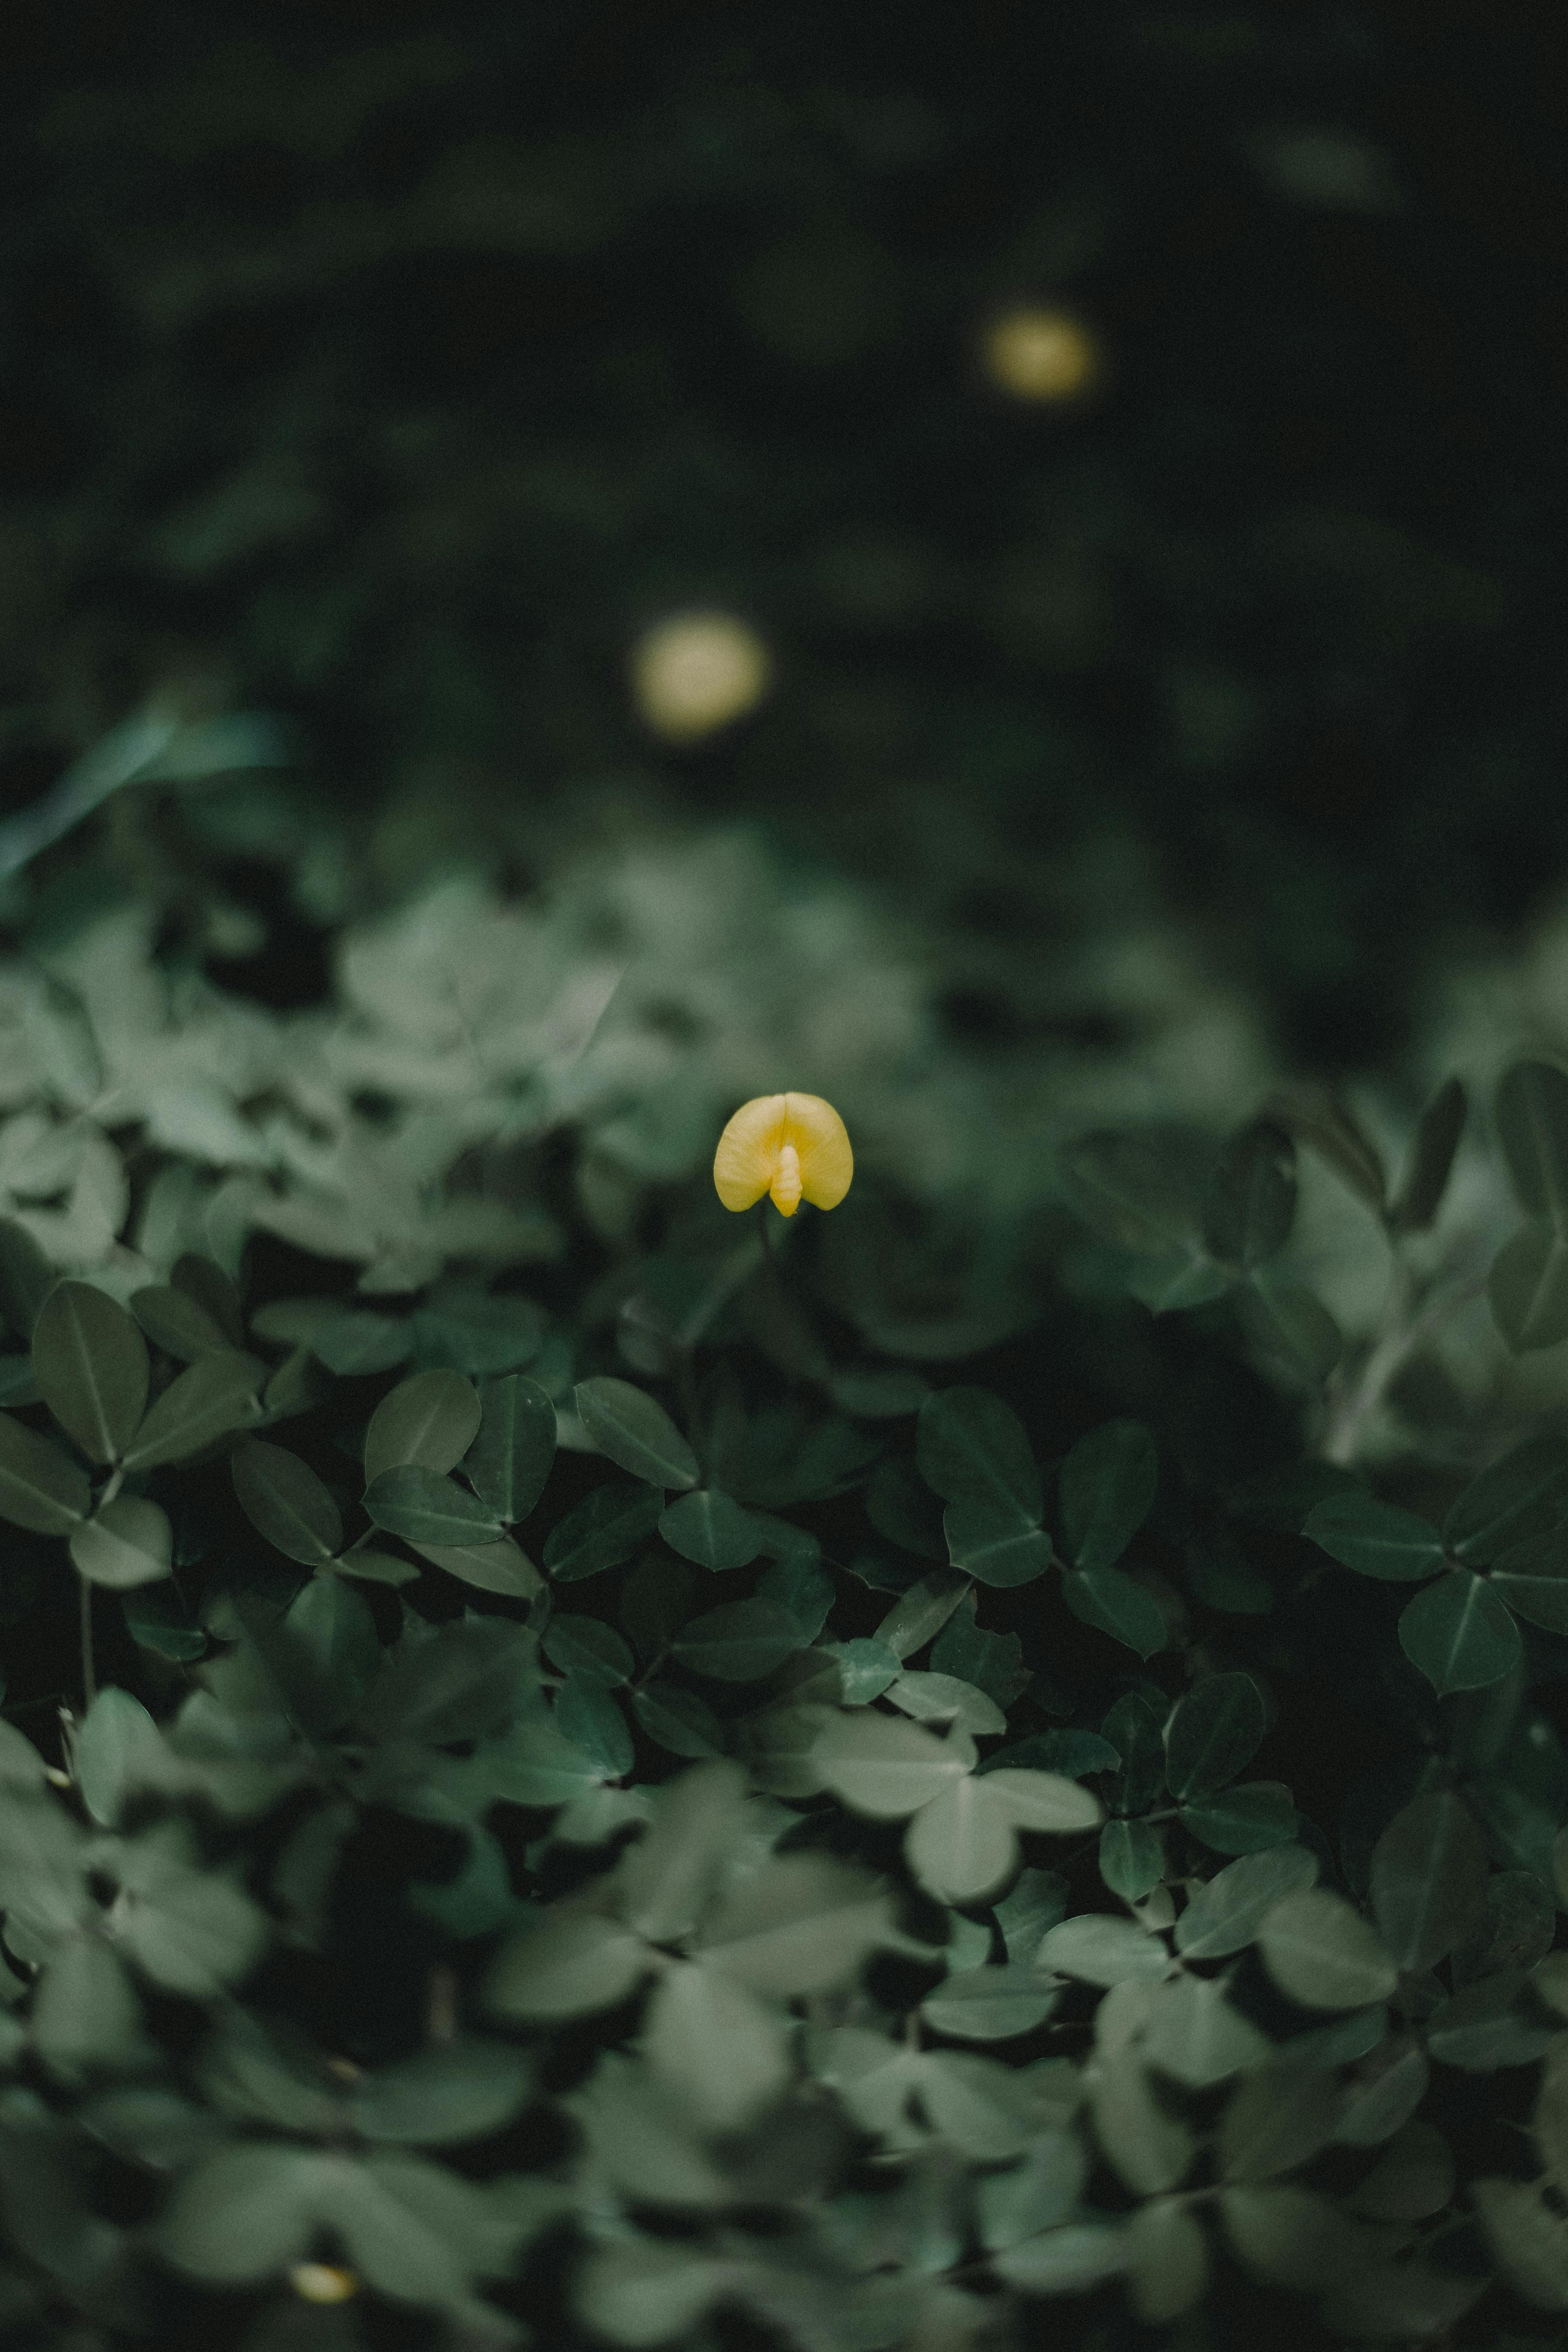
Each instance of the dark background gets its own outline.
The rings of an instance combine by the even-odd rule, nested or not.
[[[605,791],[759,816],[780,838],[1009,953],[1065,917],[1048,886],[1054,864],[1113,821],[1152,844],[1162,884],[1271,1013],[1285,1059],[1330,1074],[1398,1055],[1436,959],[1525,918],[1563,867],[1563,380],[1568,353],[1564,45],[1548,10],[1004,5],[929,7],[374,4],[205,9],[121,5],[32,13],[10,33],[0,264],[0,805],[22,806],[158,679],[186,667],[303,723],[316,801],[383,826],[380,878],[395,890],[450,839],[488,839],[526,882],[544,812]],[[688,601],[732,606],[773,644],[780,686],[755,718],[689,752],[660,749],[628,704],[624,659],[640,626]],[[1101,390],[1065,409],[1008,400],[976,359],[985,317],[1009,300],[1066,304],[1103,348]],[[950,992],[952,1026],[980,1045],[1018,1025],[1005,982]]]

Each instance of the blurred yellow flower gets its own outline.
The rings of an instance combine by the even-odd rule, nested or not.
[[[634,647],[631,663],[632,693],[643,720],[656,732],[675,743],[690,743],[734,721],[757,705],[773,683],[773,658],[756,631],[731,613],[694,611],[673,614],[649,629]]]
[[[993,322],[984,341],[984,359],[987,373],[1000,388],[1019,399],[1047,402],[1068,400],[1089,389],[1100,373],[1100,353],[1088,328],[1069,314],[1029,306],[1010,311]]]
[[[802,1197],[824,1211],[837,1206],[847,1192],[853,1174],[853,1155],[842,1118],[825,1099],[812,1095],[793,1092],[754,1098],[737,1111],[725,1127],[715,1155],[713,1181],[725,1208],[743,1212],[767,1194],[783,1215],[794,1215]]]
[[[346,2269],[317,2263],[302,2263],[293,2266],[289,2274],[290,2284],[300,2299],[318,2304],[335,2304],[348,2300],[359,2292],[360,2282],[356,2273]]]

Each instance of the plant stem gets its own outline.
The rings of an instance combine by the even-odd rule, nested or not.
[[[80,1646],[81,1650],[82,1680],[85,1709],[90,1709],[96,1699],[97,1687],[94,1665],[91,1602],[92,1587],[89,1580],[79,1572]]]
[[[1441,1288],[1441,1277],[1418,1291],[1406,1263],[1397,1261],[1395,1274],[1382,1327],[1352,1385],[1342,1391],[1332,1404],[1320,1451],[1322,1460],[1346,1466],[1355,1460],[1363,1429],[1383,1402],[1397,1373],[1430,1332],[1487,1289],[1486,1274]]]

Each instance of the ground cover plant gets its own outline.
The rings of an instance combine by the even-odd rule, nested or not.
[[[278,1136],[280,1113],[186,1067],[193,1008],[109,923],[8,975],[37,1102],[12,1112],[11,1214],[0,1220],[4,2014],[0,2143],[6,2326],[16,2342],[1006,2347],[1036,2341],[1238,2343],[1272,2325],[1320,2341],[1541,2338],[1568,2306],[1563,2088],[1568,1770],[1553,1714],[1568,1633],[1568,1462],[1558,1412],[1500,1381],[1461,1397],[1432,1348],[1446,1318],[1487,1315],[1500,1362],[1548,1364],[1567,1336],[1568,1074],[1545,1055],[1516,1058],[1482,1101],[1449,1079],[1412,1123],[1397,1162],[1328,1089],[1278,1088],[1228,1137],[1180,1122],[1064,1136],[1050,1155],[1055,1206],[1031,1253],[943,1255],[884,1159],[811,1095],[752,1104],[607,1226],[582,1174],[605,1151],[591,1089],[533,1136],[531,1241],[521,1201],[465,1194],[447,1129],[395,1234],[352,1227],[383,1196],[338,1158],[323,1078],[315,1171],[281,1151],[225,1174],[168,1107],[205,1103],[209,1136]],[[1314,1182],[1339,1191],[1389,1261],[1379,1314],[1342,1330],[1294,1229]],[[136,1010],[137,971],[174,1017]]]

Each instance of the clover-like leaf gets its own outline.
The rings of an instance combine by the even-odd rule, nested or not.
[[[666,1411],[635,1384],[609,1376],[598,1376],[577,1383],[573,1392],[576,1411],[595,1447],[621,1469],[667,1489],[696,1487],[700,1475],[696,1457]]]

